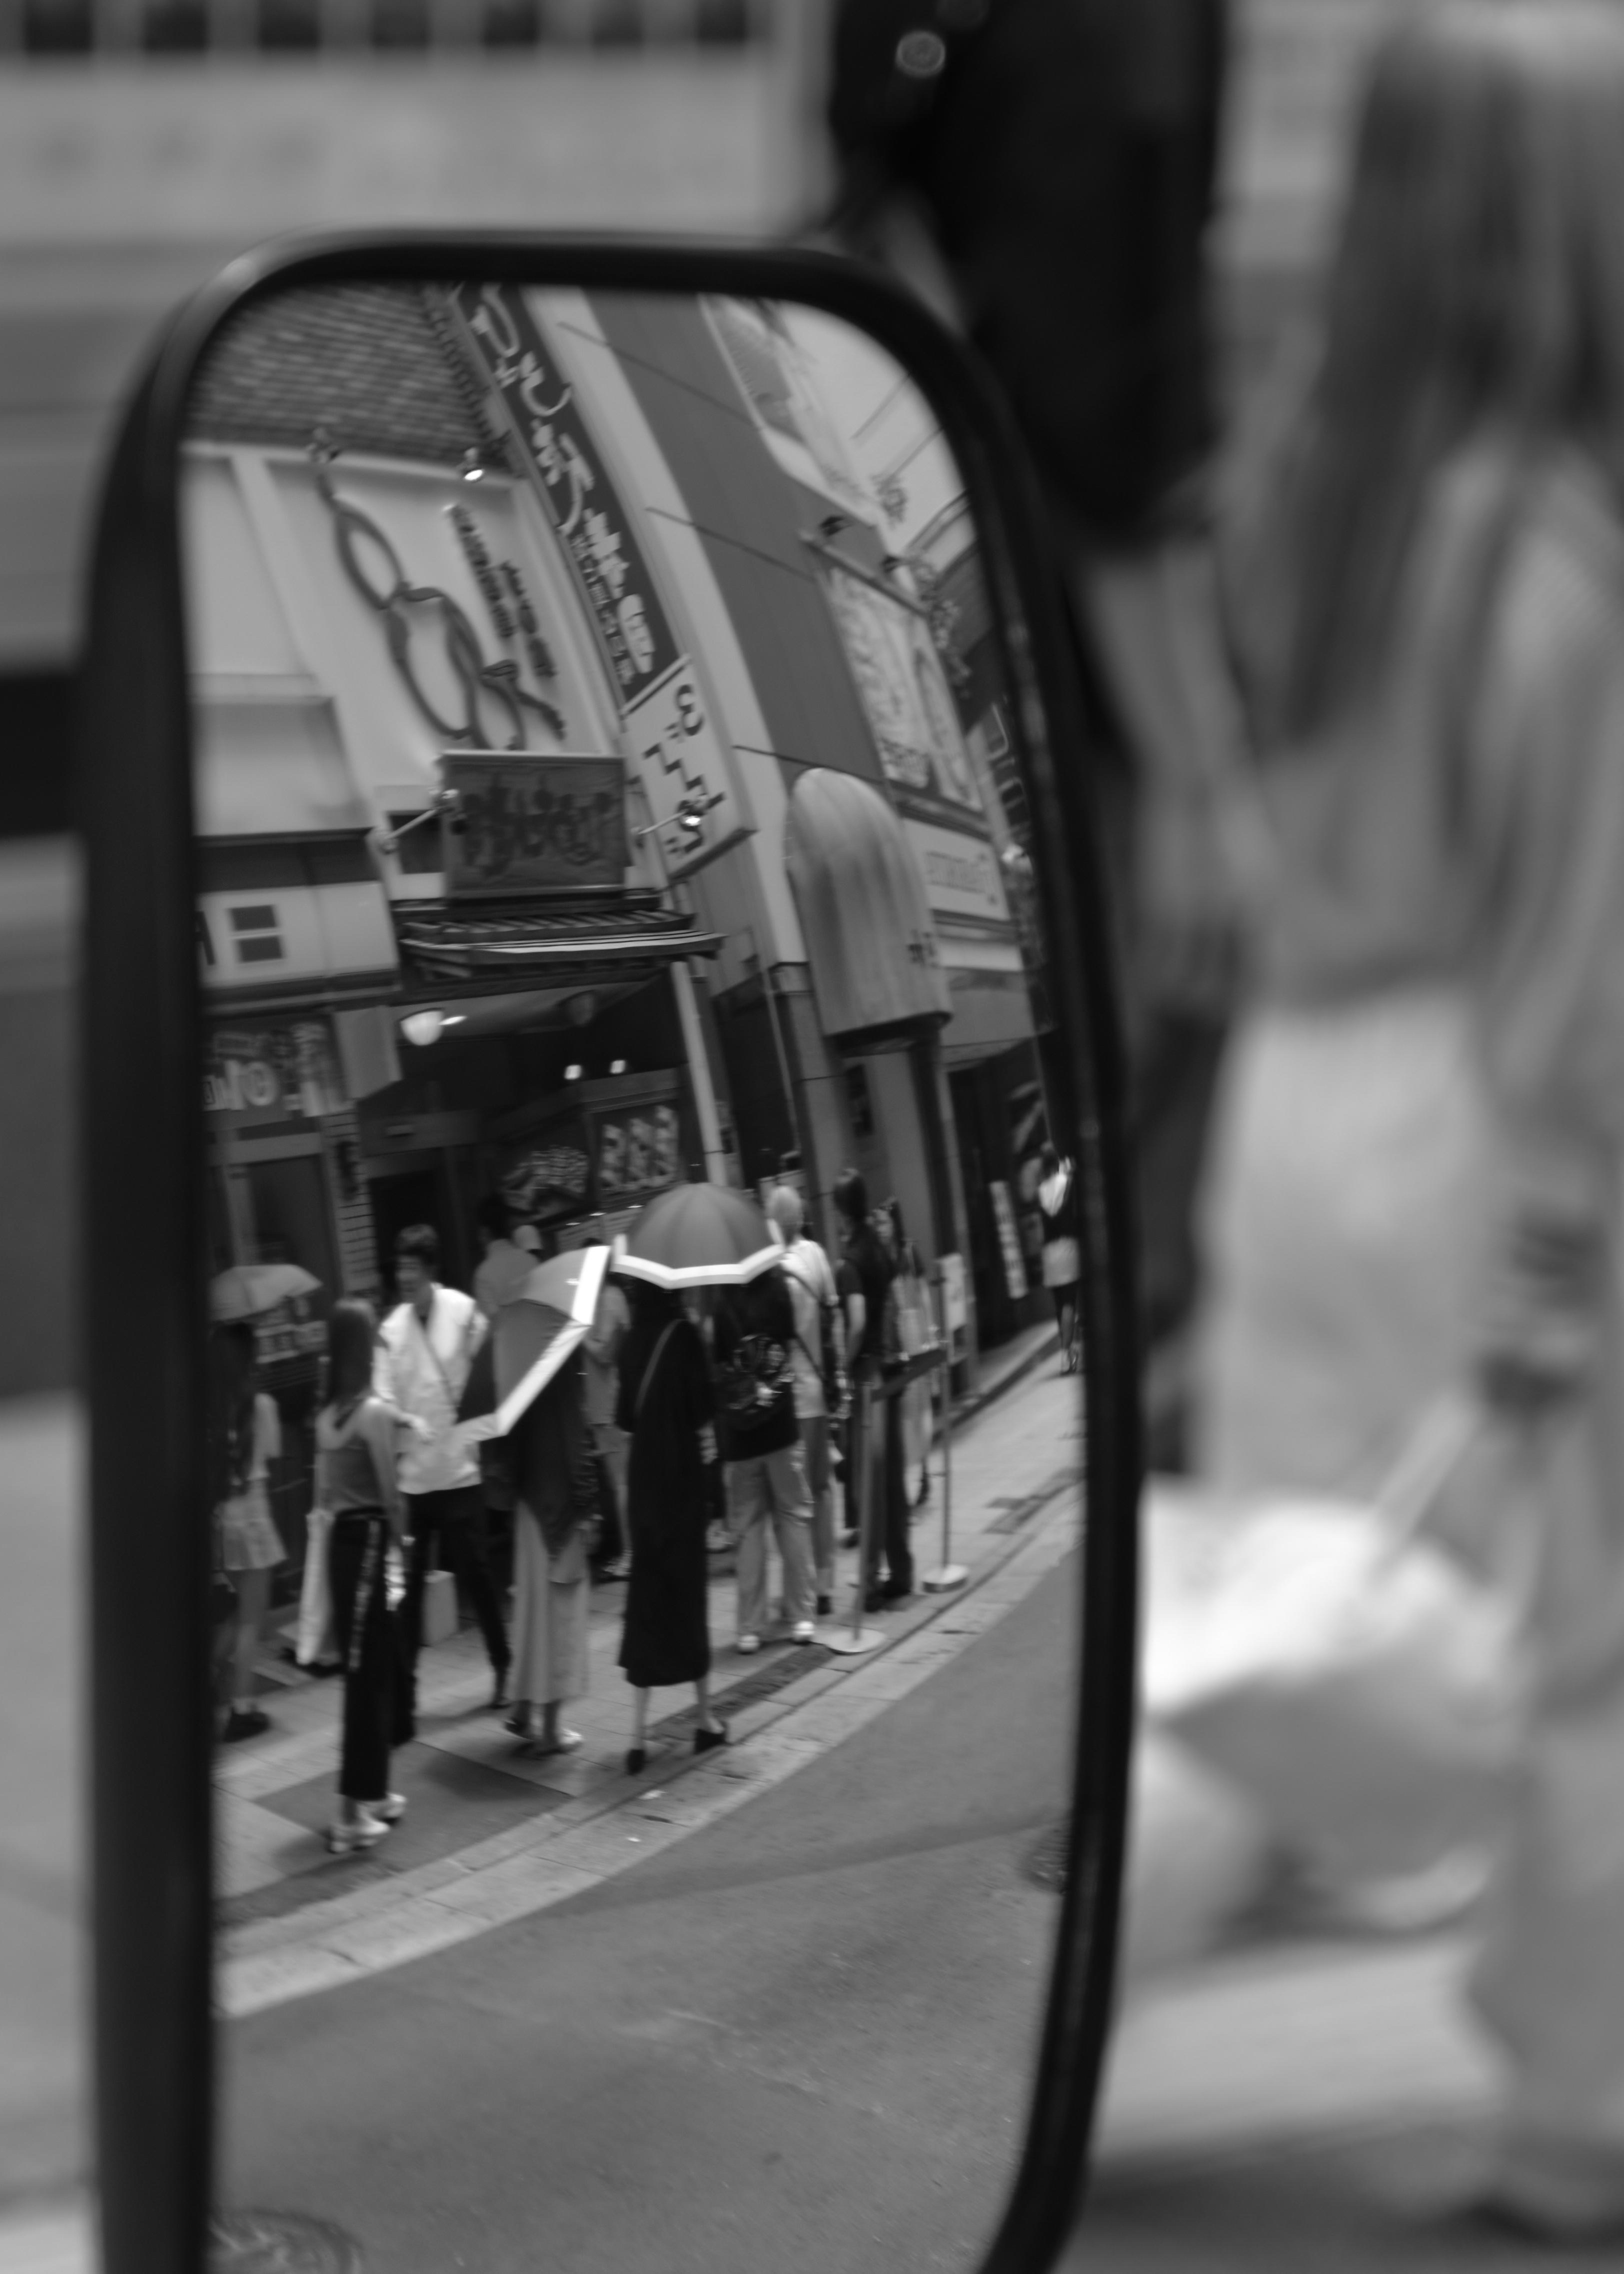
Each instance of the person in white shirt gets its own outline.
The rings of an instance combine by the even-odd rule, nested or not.
[[[489,1563],[478,1460],[455,1425],[457,1406],[476,1353],[489,1328],[473,1297],[438,1283],[439,1239],[432,1225],[417,1224],[402,1231],[395,1243],[396,1281],[402,1299],[380,1329],[374,1373],[375,1389],[423,1427],[401,1443],[398,1476],[411,1539],[402,1625],[414,1715],[417,1661],[421,1648],[423,1598],[431,1556],[437,1547],[445,1564],[461,1582],[478,1621],[494,1676],[492,1707],[506,1706],[510,1651]]]
[[[823,1330],[825,1314],[832,1325],[837,1364],[843,1362],[844,1342],[833,1269],[822,1246],[803,1233],[804,1207],[800,1193],[791,1186],[778,1186],[768,1195],[767,1212],[786,1242],[783,1266],[790,1289],[796,1328],[792,1356],[795,1410],[801,1430],[807,1480],[813,1503],[812,1543],[818,1615],[827,1615],[832,1608],[836,1547],[833,1487],[831,1460],[829,1400],[823,1379]]]

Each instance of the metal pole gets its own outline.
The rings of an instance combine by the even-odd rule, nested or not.
[[[838,1654],[858,1654],[876,1647],[884,1638],[883,1630],[862,1625],[872,1532],[872,1464],[870,1458],[870,1433],[874,1406],[871,1382],[861,1378],[854,1386],[855,1446],[848,1442],[847,1457],[858,1459],[859,1548],[851,1631],[828,1635],[827,1645]]]
[[[951,1555],[951,1329],[947,1321],[945,1275],[937,1268],[939,1314],[944,1340],[944,1360],[941,1371],[941,1414],[943,1513],[942,1528],[942,1560],[939,1569],[925,1577],[922,1584],[927,1592],[945,1592],[964,1585],[969,1575],[968,1567],[953,1563]]]

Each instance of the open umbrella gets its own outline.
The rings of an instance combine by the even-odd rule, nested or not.
[[[584,1339],[594,1317],[609,1260],[609,1247],[599,1244],[564,1253],[538,1267],[496,1314],[491,1332],[477,1353],[456,1412],[467,1443],[506,1434]]]
[[[217,1322],[243,1321],[269,1313],[284,1301],[317,1291],[322,1284],[312,1275],[297,1265],[286,1262],[237,1264],[214,1277],[210,1286],[210,1314]]]
[[[708,1183],[676,1185],[650,1201],[615,1244],[614,1270],[671,1291],[745,1284],[782,1260],[783,1243],[753,1196],[737,1189]]]

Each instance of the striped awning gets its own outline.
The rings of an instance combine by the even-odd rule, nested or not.
[[[700,930],[689,916],[641,896],[629,894],[581,908],[540,911],[534,906],[484,911],[477,917],[435,904],[396,903],[393,913],[408,991],[413,983],[442,990],[449,981],[489,987],[551,985],[565,976],[624,975],[656,971],[677,959],[715,956],[723,944],[719,935]]]

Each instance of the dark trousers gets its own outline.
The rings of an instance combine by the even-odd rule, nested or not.
[[[399,1632],[387,1604],[385,1559],[388,1532],[382,1515],[340,1517],[332,1526],[328,1552],[334,1625],[344,1670],[339,1793],[346,1799],[363,1803],[381,1800],[387,1796],[389,1760],[401,1704]]]
[[[478,1622],[492,1669],[500,1673],[508,1667],[511,1654],[490,1569],[481,1490],[477,1484],[449,1490],[403,1495],[411,1535],[402,1623],[410,1683],[415,1696],[416,1668],[422,1645],[422,1606],[431,1554],[438,1543],[440,1565],[452,1572],[465,1593]]]
[[[909,1538],[910,1513],[906,1483],[900,1403],[897,1397],[881,1397],[877,1384],[871,1392],[868,1404],[869,1428],[878,1434],[879,1459],[875,1478],[876,1503],[871,1511],[868,1567],[863,1577],[868,1587],[878,1583],[882,1554],[885,1563],[887,1590],[898,1594],[912,1592],[914,1573]],[[865,1447],[862,1458],[871,1457]]]

